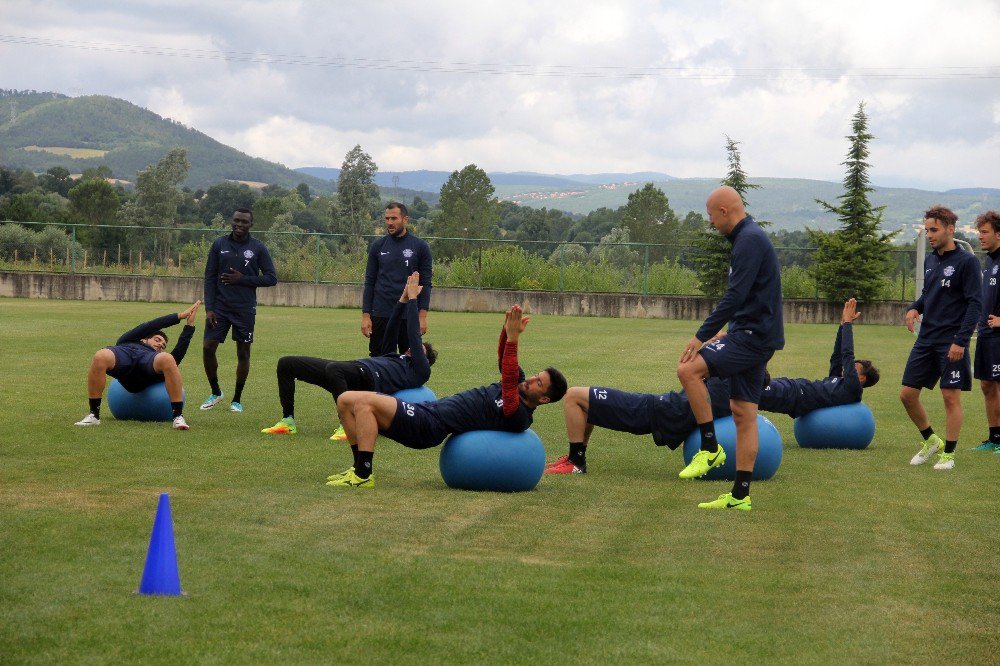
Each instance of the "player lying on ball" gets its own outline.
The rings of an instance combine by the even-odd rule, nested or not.
[[[178,367],[185,355],[194,332],[195,315],[201,303],[200,299],[183,312],[169,314],[144,323],[123,334],[113,346],[105,347],[94,354],[88,374],[89,414],[75,424],[79,426],[100,425],[100,409],[107,376],[117,379],[123,388],[131,393],[137,393],[157,383],[165,383],[173,413],[173,428],[186,431],[189,427],[183,416],[183,392],[182,379]],[[173,350],[169,353],[165,352],[168,339],[162,329],[174,326],[185,319],[186,323]]]
[[[563,402],[570,453],[547,465],[546,474],[586,473],[586,449],[594,426],[641,435],[652,434],[656,444],[676,449],[697,426],[684,391],[659,394],[631,393],[605,387],[570,387]],[[831,358],[828,377],[818,380],[779,378],[768,379],[759,403],[759,410],[797,417],[816,409],[860,402],[864,388],[875,385],[879,379],[878,369],[868,360],[856,361],[854,357],[852,324],[859,316],[855,298],[845,303]],[[730,415],[728,382],[713,378],[706,380],[714,418],[718,419]]]
[[[439,446],[449,434],[481,430],[522,432],[532,425],[534,408],[561,399],[566,391],[566,380],[559,371],[551,367],[527,378],[518,363],[518,341],[529,321],[517,304],[506,312],[498,347],[498,359],[501,375],[500,382],[462,392],[439,400],[416,404],[403,401],[388,395],[364,391],[346,391],[337,399],[337,409],[351,447],[355,454],[355,465],[341,473],[328,477],[328,485],[343,487],[373,487],[372,462],[376,439],[381,434],[410,448],[421,449]]]

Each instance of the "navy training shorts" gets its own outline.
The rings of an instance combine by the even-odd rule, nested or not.
[[[710,376],[729,379],[730,398],[757,404],[763,391],[767,363],[774,354],[774,350],[758,345],[751,333],[744,331],[736,331],[703,346],[699,352],[708,367]]]
[[[255,308],[252,312],[242,313],[236,313],[225,311],[215,310],[216,324],[214,328],[206,325],[204,333],[204,340],[216,341],[223,344],[231,327],[232,329],[232,339],[237,342],[246,343],[252,343],[255,320]]]
[[[396,398],[397,407],[394,418],[388,429],[379,432],[384,436],[397,442],[408,448],[417,449],[433,448],[441,444],[450,433],[438,417],[432,403],[411,403]]]
[[[1000,381],[1000,336],[977,337],[976,349],[974,357],[974,378],[985,381]]]
[[[912,348],[906,363],[902,380],[902,386],[918,389],[933,388],[940,378],[940,389],[959,389],[963,391],[971,391],[972,377],[969,350],[965,348],[962,360],[954,363],[948,361],[947,356],[951,343],[928,343],[917,341]]]

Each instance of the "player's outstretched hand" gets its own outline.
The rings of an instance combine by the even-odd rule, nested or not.
[[[515,303],[506,313],[505,324],[505,329],[509,340],[516,341],[520,335],[525,329],[530,320],[530,317],[524,316],[521,307]]]
[[[195,320],[196,314],[202,302],[198,300],[188,308],[178,314],[178,320],[187,320],[186,324],[192,326],[195,324]]]
[[[403,301],[416,299],[422,292],[423,286],[419,284],[420,273],[415,270],[408,278],[404,290],[404,296]]]
[[[842,323],[845,324],[852,323],[860,316],[860,312],[857,311],[857,300],[854,298],[850,298],[845,302],[842,315]]]

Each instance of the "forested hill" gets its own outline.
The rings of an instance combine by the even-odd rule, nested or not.
[[[191,165],[186,184],[192,187],[207,187],[225,180],[238,180],[294,187],[304,181],[319,193],[333,190],[329,182],[296,172],[280,164],[252,157],[221,143],[202,133],[123,100],[105,96],[68,97],[54,93],[0,91],[0,165],[42,171],[54,166],[63,166],[73,174],[102,165],[109,166],[117,178],[134,181],[136,173],[159,161],[170,150],[176,147],[186,148]]]

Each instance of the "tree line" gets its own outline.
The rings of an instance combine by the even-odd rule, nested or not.
[[[271,184],[259,190],[228,180],[203,190],[181,187],[191,166],[185,149],[172,149],[159,162],[139,172],[133,189],[116,184],[107,165],[89,169],[74,179],[64,167],[52,167],[42,174],[0,167],[0,221],[83,223],[94,226],[79,229],[75,240],[95,252],[121,251],[123,245],[148,257],[189,256],[195,263],[205,237],[172,232],[208,227],[224,229],[233,210],[244,207],[254,211],[254,232],[269,231],[284,279],[310,279],[325,264],[361,265],[368,237],[381,232],[381,216],[387,197],[374,181],[378,166],[358,144],[345,155],[334,195],[316,195],[304,181],[293,189]],[[552,209],[537,209],[499,200],[486,172],[473,163],[451,173],[433,206],[416,194],[407,201],[412,229],[432,242],[435,259],[445,275],[477,270],[480,284],[486,269],[505,274],[498,281],[513,288],[550,288],[557,275],[561,286],[567,275],[607,273],[602,283],[631,283],[644,292],[650,279],[668,286],[679,280],[695,281],[700,292],[713,297],[724,292],[728,271],[729,241],[711,229],[702,213],[688,212],[682,219],[673,210],[665,193],[650,182],[629,195],[626,205],[575,215]],[[784,231],[771,234],[782,264],[787,295],[841,300],[851,296],[864,300],[900,297],[893,276],[892,235],[880,232],[882,210],[869,201],[868,146],[873,139],[862,102],[853,118],[842,193],[836,204],[816,200],[841,223],[836,232]],[[754,185],[743,167],[738,142],[727,136],[724,145],[729,167],[722,184],[734,186],[751,210]],[[10,259],[11,247],[26,242],[24,234],[0,228],[0,258]],[[314,242],[302,239],[305,233],[337,235]],[[477,239],[498,240],[494,248]],[[46,230],[48,246],[57,239]],[[517,277],[515,268],[531,273]]]

